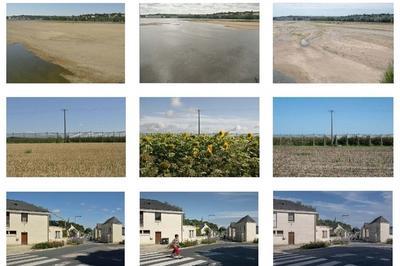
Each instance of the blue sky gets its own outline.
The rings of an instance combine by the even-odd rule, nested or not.
[[[370,14],[385,13],[389,13],[393,14],[393,4],[389,3],[337,3],[339,4],[331,3],[275,3],[273,7],[273,13],[274,17],[283,16],[293,15],[304,16],[342,16],[356,14]]]
[[[140,133],[170,132],[184,132],[193,133],[197,132],[197,109],[201,109],[201,128],[203,133],[215,133],[221,130],[242,134],[245,133],[259,133],[259,98],[222,98],[217,97],[213,98],[140,98]]]
[[[259,3],[140,3],[140,14],[153,14],[157,13],[172,14],[208,14],[220,12],[225,12],[229,11],[233,12],[238,11],[259,11]]]
[[[285,199],[297,202],[299,201],[306,205],[310,205],[317,209],[321,219],[328,219],[342,221],[360,229],[364,223],[369,222],[380,216],[385,217],[392,225],[392,192],[364,191],[349,191],[335,192],[303,191],[299,192],[295,191],[280,191],[278,192],[274,192],[274,198],[281,199]],[[349,216],[342,217],[342,215],[347,215]]]
[[[141,198],[151,199],[169,203],[182,208],[185,214],[185,217],[189,219],[196,219],[200,220],[201,218],[225,227],[232,222],[236,222],[244,216],[249,215],[258,222],[258,193],[254,192],[141,192]]]
[[[93,13],[124,13],[124,4],[116,3],[63,3],[8,3],[7,6],[7,16],[18,15],[67,15],[65,16],[73,15],[77,15]]]
[[[124,192],[7,192],[7,199],[20,200],[42,207],[54,213],[50,219],[57,220],[61,220],[55,214],[62,217],[65,220],[75,221],[75,216],[83,216],[76,219],[76,223],[92,228],[98,223],[103,223],[109,218],[115,216],[124,224]]]
[[[104,132],[121,131],[125,130],[125,98],[7,98],[7,133],[27,133],[50,132],[63,132],[63,112],[60,110],[64,108],[68,109],[67,114],[67,130],[70,132],[84,132],[91,131]]]
[[[274,135],[313,134],[330,134],[330,115],[329,110],[334,110],[334,134],[393,134],[393,98],[274,98],[273,130]]]

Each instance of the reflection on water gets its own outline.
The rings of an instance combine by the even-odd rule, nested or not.
[[[69,71],[59,66],[45,61],[41,59],[26,49],[20,44],[16,43],[7,45],[7,83],[66,83],[69,81],[60,74],[71,74]]]
[[[276,70],[273,70],[273,82],[276,83],[296,83],[295,79],[292,78]]]
[[[156,19],[142,18],[140,29],[140,82],[229,82],[259,82],[259,29],[238,29],[215,24],[188,21],[177,19]]]

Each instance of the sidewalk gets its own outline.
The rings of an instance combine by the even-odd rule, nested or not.
[[[170,245],[166,245],[154,244],[152,245],[141,245],[140,248],[140,254],[143,254],[155,252],[163,252],[170,251],[169,246]]]
[[[298,249],[303,245],[281,245],[279,246],[274,246],[273,249],[274,253],[277,252],[282,252]]]
[[[31,251],[31,249],[32,245],[18,245],[16,246],[7,246],[7,256],[9,255],[13,255],[22,253],[26,253],[30,251]]]

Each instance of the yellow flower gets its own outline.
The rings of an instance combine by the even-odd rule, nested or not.
[[[193,151],[193,157],[198,158],[199,156],[199,150],[196,148],[194,148]]]
[[[209,144],[207,147],[207,153],[212,154],[213,154],[213,148],[212,144]]]
[[[247,136],[248,141],[249,140],[253,140],[253,134],[252,133],[248,133]]]
[[[171,165],[170,164],[168,161],[164,161],[160,163],[160,167],[165,170],[169,169]]]
[[[225,141],[223,145],[223,150],[227,150],[229,147],[229,143]]]

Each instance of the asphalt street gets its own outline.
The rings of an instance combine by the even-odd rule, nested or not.
[[[79,265],[97,265],[124,266],[124,245],[118,245],[95,243],[89,243],[76,246],[53,249],[16,254],[7,256],[7,266],[50,266],[48,265],[57,266],[62,266],[66,265],[70,266]]]
[[[140,256],[140,265],[153,266],[164,266],[169,265],[190,266],[201,265],[214,266],[218,265],[241,266],[245,265],[248,266],[258,266],[258,245],[254,244],[247,244],[228,242],[224,242],[216,244],[207,245],[182,249],[181,253],[182,257],[181,259],[170,258],[170,252],[157,252],[142,254]]]
[[[298,250],[300,249],[278,253],[274,253],[274,266],[342,266],[340,265],[347,266],[392,266],[392,246],[372,243],[352,243],[346,246],[341,246],[308,250]]]

